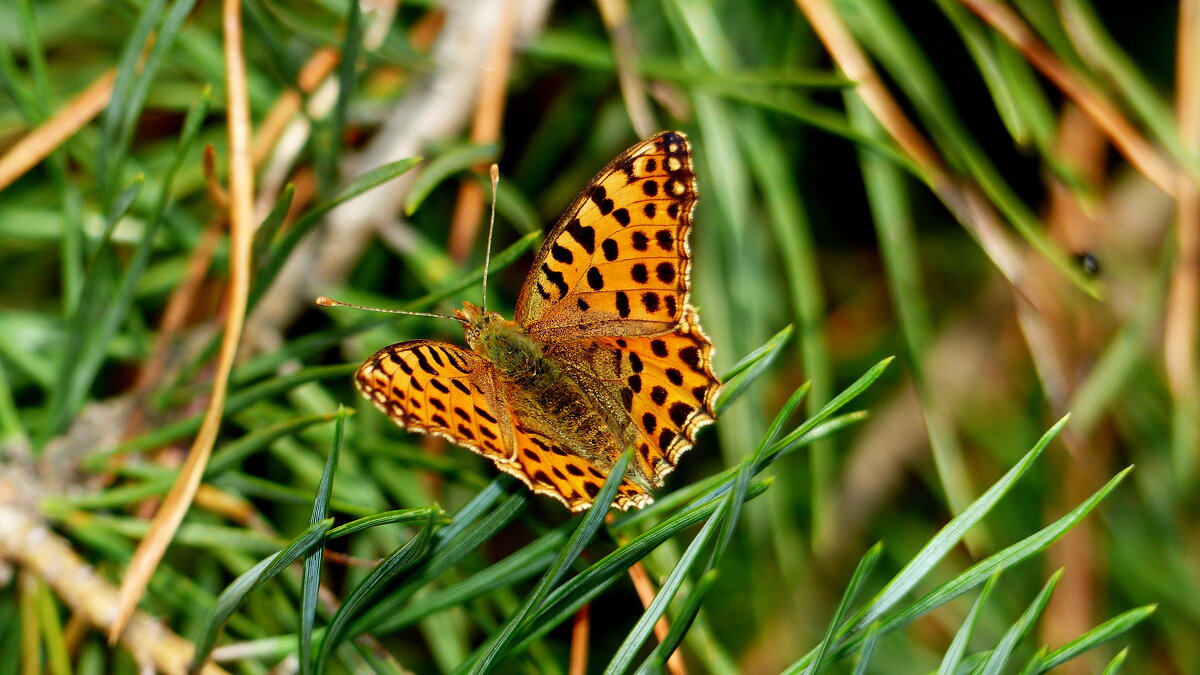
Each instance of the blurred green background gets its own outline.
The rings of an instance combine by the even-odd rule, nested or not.
[[[485,460],[396,429],[352,390],[355,364],[387,343],[419,337],[462,343],[455,323],[313,308],[314,296],[442,313],[479,298],[489,161],[499,162],[501,177],[489,306],[509,315],[540,238],[592,174],[629,145],[664,128],[689,134],[701,196],[692,237],[694,298],[722,374],[791,325],[736,388],[739,394],[670,477],[659,498],[735,466],[771,442],[775,418],[790,431],[887,356],[897,358],[843,413],[860,410],[767,466],[710,578],[691,568],[667,617],[688,616],[687,598],[703,603],[679,653],[688,672],[781,672],[822,644],[846,588],[862,589],[851,613],[909,564],[928,569],[903,602],[943,588],[965,569],[1066,515],[1130,464],[1136,469],[1061,540],[1021,564],[1007,564],[977,615],[968,616],[978,592],[916,613],[890,633],[856,625],[828,672],[1043,672],[1045,654],[1134,609],[1157,604],[1053,672],[1200,672],[1200,553],[1197,549],[1200,385],[1195,362],[1200,260],[1199,63],[1187,46],[1200,27],[1196,2],[1092,5],[1085,0],[820,1],[369,2],[356,12],[343,0],[291,3],[253,1],[243,4],[257,175],[256,285],[213,468],[140,606],[188,640],[202,634],[226,585],[309,525],[339,403],[357,410],[347,421],[329,507],[335,522],[438,503],[452,518],[496,476]],[[114,586],[187,449],[208,393],[225,310],[229,253],[222,193],[206,187],[202,152],[211,145],[217,182],[228,180],[220,3],[11,1],[0,7],[0,167],[23,151],[21,142],[112,68],[117,80],[104,111],[0,189],[0,429],[4,453],[2,503],[47,526]],[[576,523],[555,501],[531,496],[438,575],[389,577],[373,618],[327,661],[331,671],[455,672],[514,613],[561,545]],[[306,610],[322,627],[380,559],[417,536],[418,526],[388,525],[329,542],[319,609],[302,610],[299,564],[252,593],[217,640],[220,665],[236,672],[288,672],[298,666],[297,634]],[[76,598],[57,590],[20,551],[0,551],[0,654],[0,672],[134,672],[134,658],[89,627]],[[601,672],[642,618],[645,604],[622,574],[591,601],[588,672]],[[1007,472],[1067,412],[1073,417],[1006,497],[939,560],[923,562],[917,551]],[[568,672],[571,614],[563,624],[504,656],[505,671]],[[581,570],[683,507],[670,501],[645,519],[611,522],[571,570]],[[644,561],[653,587],[661,587],[696,533],[682,528]],[[421,155],[420,166],[360,184],[372,188],[328,213],[320,210],[371,169]],[[523,551],[529,562],[469,593],[462,582]],[[855,52],[866,55],[880,78],[858,89],[842,72]],[[860,588],[850,581],[857,563],[876,541],[884,547]],[[962,626],[972,627],[962,665],[945,664]],[[1057,570],[1063,572],[1044,607],[1034,597]],[[880,120],[878,92],[894,97],[894,117]],[[994,28],[1023,27],[1023,51]],[[793,416],[788,399],[804,381],[812,385]],[[521,486],[500,481],[501,495],[523,495]]]

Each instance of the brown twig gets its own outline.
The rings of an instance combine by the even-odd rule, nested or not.
[[[628,0],[598,0],[597,4],[603,22],[612,40],[613,48],[613,56],[616,64],[618,80],[626,107],[633,127],[640,138],[647,138],[659,129],[650,105],[646,89],[636,67],[638,51],[632,28],[628,20],[629,16]]]
[[[991,0],[959,0],[967,7],[1013,44],[1034,67],[1086,113],[1104,132],[1135,169],[1167,194],[1174,195],[1178,186],[1177,170],[1148,143],[1117,107],[1080,79],[1043,44],[1015,12],[1006,6]]]
[[[572,627],[568,675],[586,675],[588,658],[590,626],[590,605],[584,604],[574,615]]]
[[[116,76],[116,68],[110,68],[100,75],[92,84],[14,145],[0,157],[0,190],[2,190],[48,156],[63,143],[102,111],[110,99]]]
[[[109,641],[115,642],[135,608],[149,580],[188,509],[198,488],[220,426],[228,383],[243,327],[249,292],[250,252],[254,225],[252,207],[254,178],[250,154],[251,136],[240,5],[237,0],[225,0],[223,7],[227,93],[227,108],[230,166],[229,177],[231,240],[229,300],[225,320],[225,325],[212,392],[202,425],[177,480],[151,524],[147,536],[141,541],[131,561],[117,599],[116,615],[110,628]]]
[[[1176,419],[1187,420],[1184,424],[1194,425],[1200,402],[1200,388],[1197,381],[1197,313],[1200,308],[1200,186],[1189,176],[1180,171],[1176,186],[1176,257],[1167,301],[1164,325],[1164,358],[1168,383],[1177,410]],[[1200,44],[1200,2],[1196,0],[1181,0],[1178,31],[1176,63],[1177,121],[1184,152],[1193,158],[1200,153]],[[1182,446],[1177,456],[1179,480],[1184,482],[1197,471],[1196,433],[1185,431],[1186,437],[1176,439]]]
[[[628,572],[631,579],[644,608],[648,608],[655,598],[657,592],[642,564],[639,560],[629,568]],[[677,650],[667,660],[667,670],[674,675],[686,675],[686,669],[681,656]],[[657,638],[660,642],[666,639],[670,629],[670,625],[664,613],[655,624],[654,631]]]
[[[479,86],[479,92],[469,137],[471,142],[479,145],[495,143],[499,137],[504,114],[508,77],[511,64],[516,23],[516,0],[505,0],[484,65],[484,74]],[[465,261],[477,237],[483,214],[484,194],[479,180],[469,177],[461,181],[449,236],[449,255],[458,263]],[[476,170],[486,170],[486,164],[481,164]]]
[[[9,504],[0,504],[0,559],[13,561],[38,578],[45,580],[63,602],[70,606],[77,616],[102,630],[110,627],[115,619],[113,609],[117,602],[117,591],[80,557],[64,539],[41,523],[39,519],[17,506]],[[128,649],[138,663],[156,671],[181,675],[186,672],[194,650],[193,645],[141,611],[135,611],[127,619],[128,625],[120,634],[120,643]],[[207,675],[215,675],[227,672],[210,663],[200,670]]]

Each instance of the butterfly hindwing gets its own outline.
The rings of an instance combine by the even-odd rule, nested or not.
[[[690,256],[688,245],[692,209],[697,197],[687,138],[677,132],[663,132],[626,151],[599,173],[572,204],[547,237],[519,297],[515,318],[532,336],[548,340],[595,335],[637,335],[663,332],[678,322],[687,303]]]
[[[601,408],[609,411],[608,424],[617,431],[626,445],[635,449],[637,471],[653,486],[661,486],[665,475],[674,469],[680,456],[692,446],[698,430],[714,420],[713,408],[720,386],[711,368],[712,346],[696,321],[694,310],[688,307],[677,331],[654,336],[593,338],[553,344],[548,349],[577,381],[590,383],[580,388]]]
[[[447,343],[427,340],[413,340],[392,345],[381,350],[363,364],[356,373],[355,382],[361,393],[400,426],[415,431],[436,434],[499,463],[511,459],[511,433],[507,410],[497,395],[493,368],[487,361],[475,353]]]

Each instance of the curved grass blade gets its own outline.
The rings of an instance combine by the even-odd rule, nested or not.
[[[195,642],[195,651],[191,669],[199,669],[207,659],[223,624],[240,606],[248,594],[260,585],[285,569],[313,547],[319,545],[332,523],[331,517],[310,526],[285,548],[263,560],[241,575],[222,592]]]
[[[254,236],[252,244],[252,256],[253,272],[257,275],[266,263],[268,259],[268,251],[292,204],[295,192],[295,185],[289,183],[284,188],[271,210],[256,230]]]
[[[518,608],[509,618],[476,652],[477,656],[466,661],[471,673],[485,673],[503,658],[507,648],[535,611],[541,608],[548,593],[559,581],[597,532],[610,509],[603,506],[611,505],[620,484],[624,479],[627,467],[633,453],[628,449],[614,464],[592,507],[583,517],[561,553]]]
[[[278,377],[258,385],[247,388],[229,397],[224,408],[225,417],[244,410],[254,403],[281,394],[307,382],[349,375],[357,369],[358,364],[343,364],[341,365],[312,367]],[[90,455],[83,461],[86,467],[93,470],[101,470],[109,457],[135,451],[155,448],[194,434],[199,428],[203,415],[199,413],[190,417],[148,432],[111,448]]]
[[[312,635],[316,614],[324,547],[316,547],[304,560],[302,581],[301,624],[298,639],[298,648],[301,673],[306,675],[312,671]],[[334,475],[344,438],[345,417],[348,411],[340,405],[334,428],[334,439],[317,490],[309,525],[325,520],[328,513]]]
[[[782,347],[789,341],[794,330],[792,326],[788,325],[773,336],[765,343],[745,356],[726,373],[722,380],[724,385],[715,407],[718,418],[776,359]]]
[[[210,90],[206,91],[188,111],[176,149],[163,180],[161,190],[151,215],[147,220],[142,236],[117,288],[113,291],[107,303],[98,303],[102,309],[100,315],[83,326],[77,321],[76,329],[82,331],[82,338],[78,343],[78,352],[66,349],[60,354],[59,371],[60,386],[51,389],[47,413],[38,439],[39,445],[61,431],[67,422],[82,405],[89,389],[97,376],[114,334],[126,318],[133,303],[137,285],[148,263],[154,239],[170,200],[172,184],[196,137],[206,116],[210,100]],[[76,309],[78,317],[97,310],[80,302]],[[84,297],[89,292],[85,286]]]
[[[979,671],[980,675],[1000,675],[1019,640],[1029,633],[1036,621],[1041,615],[1062,574],[1061,567],[1050,578],[1030,605],[1015,624],[1008,629],[997,646],[991,653]]]
[[[391,616],[386,625],[388,631],[401,629],[439,611],[462,604],[472,599],[497,589],[511,586],[547,568],[557,557],[567,537],[565,529],[558,529],[546,534],[501,561],[488,565],[485,569],[466,579],[423,596]]]
[[[478,145],[472,144],[463,144],[450,148],[429,162],[413,182],[409,190],[405,204],[405,216],[412,216],[419,208],[430,193],[440,184],[455,174],[469,170],[478,165],[494,161],[499,152],[499,146],[495,144]]]
[[[346,598],[336,612],[325,632],[316,661],[317,673],[323,672],[332,650],[348,637],[347,630],[350,622],[364,605],[373,599],[384,585],[422,559],[428,551],[434,527],[434,514],[431,512],[425,524],[416,536],[392,553],[371,572]]]
[[[1007,492],[1041,455],[1045,448],[1064,426],[1070,416],[1066,416],[1053,426],[1017,464],[966,509],[947,524],[929,541],[858,616],[851,631],[858,630],[877,620],[916,585],[948,551],[960,541],[965,532],[983,517]]]
[[[638,675],[646,675],[662,672],[667,660],[678,648],[691,625],[697,616],[708,593],[718,578],[718,569],[709,569],[696,583],[688,595],[682,608],[672,622],[667,635],[654,649],[637,671]]]
[[[629,566],[643,558],[660,545],[683,530],[703,521],[716,511],[723,502],[714,499],[705,501],[673,515],[641,534],[562,584],[547,597],[542,610],[528,623],[533,627],[510,652],[519,653],[533,642],[570,617],[581,607],[625,574]],[[754,499],[766,491],[770,481],[754,481],[747,492],[746,500]]]
[[[936,675],[955,675],[965,652],[982,608],[986,603],[999,578],[1000,573],[997,572],[990,577],[956,634],[945,654]]]
[[[1132,468],[1128,468],[1115,476],[1103,487],[1074,509],[1043,529],[977,563],[950,581],[935,589],[882,623],[881,630],[887,633],[904,626],[986,581],[997,572],[1014,566],[1042,551],[1073,527],[1088,514],[1121,482]],[[837,657],[843,656],[853,649],[859,638],[852,638],[838,649]]]
[[[295,248],[307,233],[316,226],[324,215],[334,208],[365,192],[405,173],[421,161],[420,157],[399,160],[376,168],[354,179],[337,192],[333,198],[309,211],[294,224],[273,249],[256,277],[250,294],[249,307],[253,308],[269,286]]]
[[[1102,674],[1103,675],[1116,675],[1120,670],[1128,655],[1128,648],[1124,648],[1109,662]]]
[[[840,601],[828,626],[827,631],[822,641],[815,649],[815,655],[803,675],[816,675],[823,665],[824,657],[839,635],[843,619],[874,567],[882,550],[882,543],[876,543],[867,552],[860,561],[851,577]]]
[[[1045,657],[1042,664],[1042,672],[1049,670],[1076,657],[1085,652],[1126,632],[1146,619],[1156,611],[1157,603],[1128,610],[1090,630],[1079,637],[1049,652]]]
[[[331,529],[328,534],[327,539],[332,540],[374,527],[388,524],[409,523],[425,519],[440,512],[440,508],[436,504],[431,506],[389,511],[360,518]]]
[[[717,530],[717,526],[729,515],[732,502],[727,499],[721,504],[722,508],[708,520],[689,545],[670,574],[660,587],[658,593],[629,633],[604,671],[605,675],[619,675],[628,669],[641,646],[649,636],[655,624],[667,609],[667,605],[674,597],[688,572],[698,559],[701,552]]]
[[[482,517],[482,512],[496,501],[515,480],[507,477],[500,477],[478,493],[474,499],[458,513],[452,522],[439,532],[431,553],[425,562],[408,578],[354,621],[349,630],[353,635],[368,631],[380,634],[393,630],[391,621],[400,607],[428,583],[492,537],[521,511],[527,503],[527,496],[522,493],[512,494],[490,513]]]
[[[873,654],[878,638],[883,633],[876,623],[869,628],[856,657],[854,669],[851,675],[864,675],[868,664]]]

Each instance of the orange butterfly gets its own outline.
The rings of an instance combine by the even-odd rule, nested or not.
[[[438,341],[412,340],[385,347],[360,366],[355,381],[361,393],[402,428],[438,435],[492,460],[499,469],[520,479],[535,493],[553,496],[574,512],[590,508],[613,463],[627,447],[636,451],[613,505],[624,510],[652,503],[647,487],[658,487],[693,442],[698,429],[714,421],[713,405],[721,385],[712,372],[713,346],[700,328],[695,309],[689,304],[690,220],[697,194],[687,139],[681,132],[663,132],[629,149],[601,171],[578,196],[547,237],[521,290],[513,322],[468,302],[456,314],[471,350]]]

